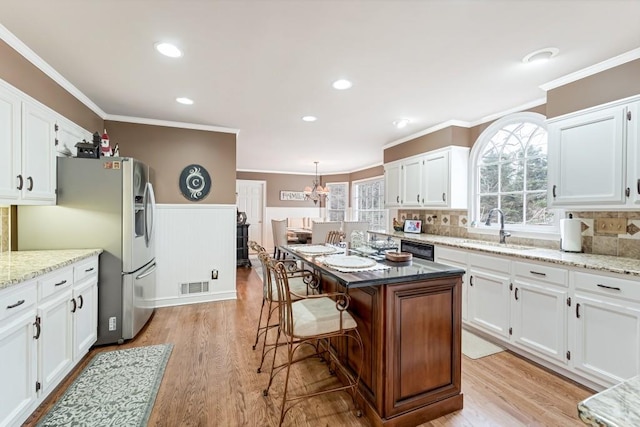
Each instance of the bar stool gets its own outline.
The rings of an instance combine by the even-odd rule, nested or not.
[[[363,362],[363,344],[355,320],[347,310],[349,303],[349,296],[344,293],[330,293],[305,296],[301,298],[294,293],[284,264],[270,260],[267,264],[270,279],[276,282],[279,299],[283,302],[279,303],[280,319],[276,343],[282,337],[286,339],[287,359],[285,363],[276,366],[276,357],[279,346],[274,347],[271,372],[268,384],[263,393],[267,397],[275,376],[281,371],[285,371],[284,389],[281,406],[279,425],[282,425],[286,413],[297,403],[303,399],[344,390],[350,392],[358,417],[363,415],[356,400]],[[335,387],[288,397],[288,389],[291,367],[295,364],[316,356],[325,356],[329,361],[331,367],[340,370],[346,383]],[[344,337],[357,342],[360,354],[360,361],[356,375],[341,364],[341,362],[330,346],[330,339]],[[304,344],[310,344],[317,350],[311,354],[295,358],[295,352]],[[298,401],[288,406],[286,402]],[[317,345],[321,341],[324,345]]]

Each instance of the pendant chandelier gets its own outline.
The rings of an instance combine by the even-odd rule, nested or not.
[[[322,187],[318,178],[318,161],[315,161],[315,177],[312,188],[309,186],[305,187],[304,191],[305,199],[308,200],[312,200],[316,205],[320,199],[327,196],[329,193],[329,189],[326,187]]]

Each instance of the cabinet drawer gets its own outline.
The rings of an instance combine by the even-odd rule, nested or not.
[[[516,276],[542,281],[566,287],[567,285],[568,272],[566,269],[537,264],[522,262],[514,262],[514,272]]]
[[[481,268],[485,270],[492,270],[500,273],[509,275],[510,273],[511,261],[508,259],[502,258],[495,256],[488,256],[473,254],[469,254],[469,260],[471,267],[477,267]]]
[[[463,251],[459,250],[450,249],[445,247],[437,246],[435,249],[435,254],[437,261],[445,264],[449,261],[454,262],[458,264],[462,264],[467,265],[468,253]]]
[[[40,296],[41,300],[73,285],[73,269],[69,267],[65,269],[43,277],[42,279],[38,280]]]
[[[619,278],[580,272],[574,272],[573,279],[575,285],[575,289],[608,296],[640,301],[640,281],[627,280]]]
[[[36,283],[34,279],[33,281],[23,283],[16,285],[11,288],[0,292],[0,320],[6,319],[29,308],[35,308],[37,297]]]
[[[93,257],[91,258],[80,262],[74,266],[74,282],[78,282],[88,277],[97,275],[98,271],[98,258]]]

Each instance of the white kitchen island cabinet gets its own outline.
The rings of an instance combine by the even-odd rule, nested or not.
[[[0,254],[0,362],[0,426],[20,425],[72,370],[97,340],[97,282],[98,256],[101,250],[87,249],[83,250],[38,251],[9,252]]]

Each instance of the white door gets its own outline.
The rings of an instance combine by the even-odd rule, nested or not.
[[[422,165],[423,161],[422,157],[417,157],[403,162],[401,171],[402,175],[402,181],[404,184],[402,190],[402,194],[403,206],[410,207],[416,207],[421,205],[422,181]]]
[[[448,192],[449,160],[449,152],[444,151],[425,156],[424,161],[424,165],[423,178],[424,176],[423,191],[424,193],[423,200],[423,206],[447,206],[449,197]]]
[[[266,187],[266,181],[237,180],[236,184],[237,202],[237,207],[240,212],[245,212],[247,216],[247,223],[250,224],[248,231],[248,240],[252,240],[264,247],[263,235],[263,231],[265,204],[265,200],[264,196]]]
[[[509,299],[510,295],[509,284],[510,284],[509,277],[495,273],[482,270],[472,267],[469,271],[468,308],[467,306],[469,322],[473,325],[497,336],[503,338],[508,339],[509,317]]]
[[[401,193],[401,164],[399,161],[388,164],[384,166],[385,190],[385,207],[402,206]]]
[[[20,99],[0,86],[0,199],[13,201],[18,199],[20,195],[20,182],[25,179],[21,174],[21,147],[20,128],[21,108]]]
[[[640,101],[629,105],[627,109],[628,113],[627,118],[628,169],[628,178],[627,185],[630,190],[630,194],[631,202],[636,205],[640,205],[640,124]]]
[[[55,187],[56,183],[55,172],[55,152],[54,148],[55,134],[54,128],[55,120],[50,112],[34,105],[23,103],[23,109],[22,140],[23,138],[22,169],[24,182],[23,187],[23,198],[28,200],[55,201]]]

